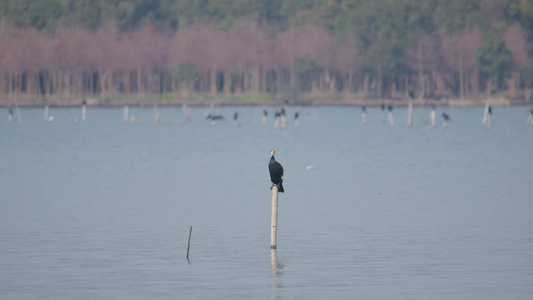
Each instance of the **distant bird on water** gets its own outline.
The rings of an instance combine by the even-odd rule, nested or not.
[[[271,150],[270,152],[271,156],[270,161],[268,166],[272,183],[278,187],[279,191],[279,192],[283,193],[284,189],[282,184],[283,180],[283,172],[284,172],[283,168],[281,164],[275,160],[274,153],[275,155],[275,150]]]
[[[443,112],[442,114],[443,120],[444,118],[443,125],[442,125],[444,128],[447,127],[447,122],[452,119],[450,117],[446,112]]]
[[[224,116],[216,114],[209,113],[206,117],[206,119],[211,119],[212,121],[217,120],[225,120]]]
[[[490,128],[491,128],[491,124],[492,112],[492,108],[489,104],[487,111],[488,115],[487,116],[487,127]]]

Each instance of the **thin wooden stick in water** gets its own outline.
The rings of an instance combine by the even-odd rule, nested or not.
[[[187,253],[186,257],[188,261],[190,261],[189,258],[190,242],[191,240],[192,226],[190,226],[189,237],[188,242]]]
[[[20,124],[22,121],[22,120],[19,107],[17,99],[15,98],[14,100],[16,105],[16,109],[17,113],[18,121]]]

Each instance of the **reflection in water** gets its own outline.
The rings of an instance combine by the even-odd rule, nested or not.
[[[281,286],[279,283],[279,280],[281,276],[281,270],[283,266],[282,265],[278,263],[277,253],[277,249],[271,249],[271,273],[272,295],[271,299],[278,299],[277,291],[278,291]]]
[[[271,249],[271,258],[272,272],[272,276],[275,277],[277,276],[278,272],[279,266],[277,258],[277,253],[276,249]]]

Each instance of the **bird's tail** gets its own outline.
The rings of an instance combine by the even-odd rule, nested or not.
[[[278,190],[280,193],[284,193],[284,189],[282,183],[279,183],[278,188]]]

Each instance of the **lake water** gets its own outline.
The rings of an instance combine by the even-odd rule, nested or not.
[[[268,126],[261,126],[260,107],[253,108],[250,122],[247,107],[220,107],[215,110],[228,118],[213,125],[203,120],[206,108],[192,108],[192,122],[184,122],[181,107],[161,107],[161,123],[154,122],[154,108],[129,107],[137,122],[123,122],[123,108],[88,108],[86,122],[79,122],[81,108],[50,108],[54,122],[44,122],[42,108],[21,109],[22,123],[7,121],[7,108],[0,109],[0,299],[492,299],[533,299],[533,126],[527,126],[528,107],[494,107],[491,129],[482,126],[483,108],[444,108],[452,119],[446,128],[441,127],[443,108],[437,108],[437,126],[428,124],[429,108],[414,107],[414,126],[407,126],[407,108],[394,109],[395,127],[383,123],[380,108],[367,108],[367,126],[362,125],[359,107],[301,107],[299,128],[292,123],[295,107],[289,107],[287,125],[283,130],[273,126],[274,107],[269,108]],[[284,193],[279,195],[277,253],[270,250],[271,192],[267,165],[270,149],[276,149],[276,159],[285,166]],[[189,226],[193,226],[189,262],[186,258]],[[239,125],[233,125],[233,112],[239,112]]]

